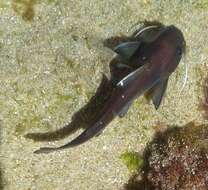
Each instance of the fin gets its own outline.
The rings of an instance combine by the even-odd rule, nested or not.
[[[115,65],[118,69],[123,69],[123,68],[131,70],[132,70],[134,69],[130,66],[126,64],[120,63],[119,63]]]
[[[36,154],[40,154],[45,153],[45,154],[53,152],[58,150],[62,150],[68,148],[74,147],[79,145],[82,144],[98,134],[98,135],[101,134],[102,130],[106,127],[106,123],[104,123],[100,121],[97,121],[93,126],[86,129],[78,136],[74,139],[68,143],[62,146],[56,147],[43,147],[33,152]],[[110,120],[112,119],[111,117]]]
[[[167,87],[168,79],[168,78],[166,79],[161,81],[154,86],[153,87],[151,90],[150,88],[151,92],[150,97],[151,95],[151,97],[156,110],[158,109],[161,103],[162,99],[162,97],[163,97]]]
[[[143,28],[139,30],[134,33],[134,37],[138,40],[142,41],[143,42],[149,43],[152,42],[160,36],[166,29],[166,27],[162,26],[154,25],[150,25],[152,26],[148,26]]]
[[[150,26],[145,26],[140,28],[134,32],[133,36],[135,37],[139,37],[143,35],[142,34],[145,32],[149,32],[147,31],[150,30],[148,31],[153,30],[160,27],[156,25],[148,25]]]
[[[103,132],[104,131],[102,131],[98,132],[95,136],[95,137],[99,137]]]
[[[122,43],[115,47],[114,51],[122,57],[126,59],[130,59],[139,47],[141,43],[142,42],[136,41],[134,42],[126,42]]]
[[[132,104],[132,101],[131,101],[127,103],[127,106],[126,104],[124,108],[123,106],[123,108],[118,114],[119,117],[121,118],[125,116],[129,109]]]
[[[110,77],[106,74],[102,72],[102,80],[107,81],[105,82],[109,82],[110,81]]]
[[[133,68],[126,64],[120,63],[116,63],[118,64],[115,64],[111,74],[111,80],[113,85],[116,86],[118,82],[126,76],[133,71]]]
[[[144,66],[140,67],[132,72],[126,76],[121,80],[117,83],[117,86],[121,86],[122,87],[128,84],[130,83],[128,82],[130,82],[139,74],[143,72],[146,67],[145,66],[147,65],[142,65]]]
[[[59,148],[52,148],[48,147],[44,147],[39,149],[35,151],[34,150],[34,154],[42,154],[43,153],[47,154],[57,150],[59,150]]]

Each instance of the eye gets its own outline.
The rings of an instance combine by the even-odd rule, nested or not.
[[[176,54],[179,56],[181,56],[183,52],[182,48],[179,46],[176,48]]]

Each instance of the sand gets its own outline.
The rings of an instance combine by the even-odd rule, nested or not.
[[[200,123],[204,123],[202,115],[198,108],[203,95],[202,84],[207,75],[208,61],[208,4],[206,0],[188,1],[172,0],[168,1],[132,0],[102,0],[58,0],[27,1],[19,0],[0,0],[0,110],[1,148],[0,152],[1,172],[0,188],[7,190],[120,190],[131,175],[125,165],[121,162],[120,155],[126,151],[135,151],[141,153],[152,138],[155,130],[154,126],[159,122],[165,125],[177,125],[181,126],[188,122],[193,121]],[[50,142],[37,142],[24,138],[24,135],[30,132],[46,132],[61,128],[71,121],[72,115],[85,105],[94,94],[100,83],[103,73],[109,74],[109,63],[115,54],[109,49],[103,45],[104,40],[114,36],[129,35],[144,21],[158,21],[166,25],[175,25],[183,31],[187,45],[186,54],[177,70],[170,78],[166,95],[159,110],[155,111],[152,103],[141,97],[134,103],[125,118],[116,118],[99,137],[93,139],[79,147],[45,155],[43,154],[37,155],[32,152],[42,146],[49,146],[61,145],[67,142],[79,133],[76,133],[60,141]],[[184,76],[184,64],[188,64],[188,80],[184,89],[180,92]]]

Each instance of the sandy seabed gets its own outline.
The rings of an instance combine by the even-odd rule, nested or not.
[[[25,17],[23,1],[0,0],[0,113],[1,141],[0,159],[1,165],[1,175],[0,188],[7,190],[118,190],[128,181],[130,174],[126,167],[120,160],[120,156],[123,152],[132,150],[142,153],[147,143],[151,141],[156,123],[161,122],[168,125],[177,125],[181,126],[191,121],[203,123],[202,114],[198,111],[198,106],[203,95],[202,84],[207,75],[208,61],[208,5],[205,0],[191,1],[169,0],[171,1],[129,0],[124,1],[118,0],[79,0],[75,1],[69,0],[50,1],[44,0],[31,3],[32,18]],[[176,25],[184,34],[187,46],[186,53],[177,70],[170,78],[166,95],[159,110],[155,111],[153,105],[141,97],[132,105],[126,117],[114,120],[99,137],[93,139],[79,147],[49,154],[36,155],[32,152],[42,146],[49,146],[62,145],[74,137],[77,133],[58,142],[37,142],[24,138],[25,134],[31,132],[42,132],[51,131],[61,128],[71,121],[72,115],[85,105],[93,95],[100,83],[103,73],[109,73],[109,64],[115,53],[103,45],[104,40],[114,36],[129,35],[145,20],[150,21],[158,21],[166,25]],[[183,91],[179,93],[183,80],[185,63],[188,65],[188,81]],[[16,10],[20,5],[20,11]]]

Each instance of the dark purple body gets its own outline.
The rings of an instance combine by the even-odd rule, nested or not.
[[[180,61],[183,52],[185,47],[185,41],[183,35],[180,30],[173,26],[167,26],[169,27],[164,27],[160,35],[153,42],[145,44],[138,48],[134,54],[129,61],[135,69],[121,80],[115,87],[111,97],[106,104],[103,109],[100,115],[94,125],[85,130],[82,134],[67,144],[63,146],[55,148],[47,148],[49,147],[42,148],[36,151],[36,153],[47,153],[56,150],[63,149],[68,147],[72,147],[83,143],[98,134],[111,122],[113,118],[120,114],[123,109],[136,98],[143,94],[147,91],[151,89],[155,86],[168,80],[168,78],[170,75],[176,68]]]

